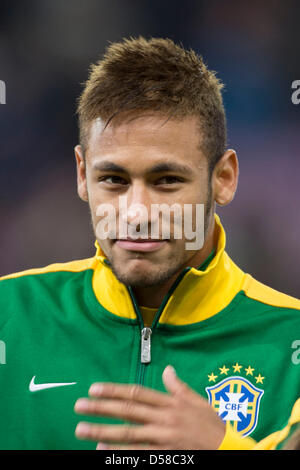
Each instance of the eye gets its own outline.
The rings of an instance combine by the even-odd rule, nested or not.
[[[123,178],[117,175],[107,175],[98,178],[98,182],[103,182],[107,183],[111,185],[126,185],[127,183],[127,181]]]
[[[178,183],[183,182],[183,179],[176,176],[168,175],[170,176],[165,176],[159,179],[156,183],[157,184],[165,184],[169,185],[170,184],[174,184]]]

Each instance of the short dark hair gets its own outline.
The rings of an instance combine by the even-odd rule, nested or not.
[[[87,148],[90,125],[98,116],[108,122],[116,115],[123,111],[143,112],[148,111],[157,111],[169,117],[178,119],[190,116],[196,116],[199,120],[199,124],[202,135],[200,146],[209,160],[209,166],[211,171],[218,160],[225,152],[226,140],[226,117],[221,92],[223,85],[212,70],[208,70],[201,57],[192,50],[187,50],[176,44],[171,39],[153,38],[148,40],[143,37],[126,39],[113,43],[109,46],[101,59],[95,64],[91,65],[89,77],[79,98],[77,111],[79,118],[80,142],[85,152]]]

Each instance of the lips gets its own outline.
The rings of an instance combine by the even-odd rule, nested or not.
[[[128,238],[126,239],[119,239],[115,241],[115,244],[119,247],[128,251],[150,252],[158,250],[166,243],[167,243],[167,240],[140,239],[133,240],[133,239]]]

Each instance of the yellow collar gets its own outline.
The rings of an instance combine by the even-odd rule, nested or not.
[[[215,214],[216,229],[218,234],[216,253],[209,265],[203,272],[192,267],[185,274],[169,297],[159,319],[159,323],[178,325],[192,324],[206,319],[216,314],[222,310],[232,301],[236,294],[240,291],[244,281],[245,273],[238,268],[229,257],[225,251],[226,237],[224,229],[217,214]],[[130,294],[126,286],[117,280],[110,267],[105,263],[106,257],[96,240],[95,245],[97,249],[95,256],[95,266],[92,284],[94,292],[100,304],[108,311],[118,316],[130,319],[135,319],[136,315]]]

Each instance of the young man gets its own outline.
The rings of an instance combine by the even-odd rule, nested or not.
[[[6,348],[6,362],[1,366],[0,443],[1,449],[91,449],[95,448],[124,449],[194,449],[253,448],[256,442],[283,427],[299,394],[299,373],[291,358],[291,345],[300,326],[300,301],[263,285],[237,267],[225,251],[225,232],[214,208],[230,203],[234,196],[238,180],[238,161],[235,151],[226,148],[226,125],[221,93],[222,84],[193,51],[187,51],[168,40],[138,38],[112,44],[102,59],[93,67],[79,102],[80,145],[75,148],[79,196],[88,203],[96,238],[96,253],[93,258],[52,265],[7,276],[0,281],[1,339]],[[190,221],[194,239],[203,228],[203,244],[192,244],[190,232],[175,237],[175,229],[183,226],[183,219],[176,227],[175,216],[169,218],[170,235],[166,237],[161,228],[154,237],[152,228],[175,203],[182,210],[184,221]],[[151,210],[162,204],[165,210],[157,216]]]

